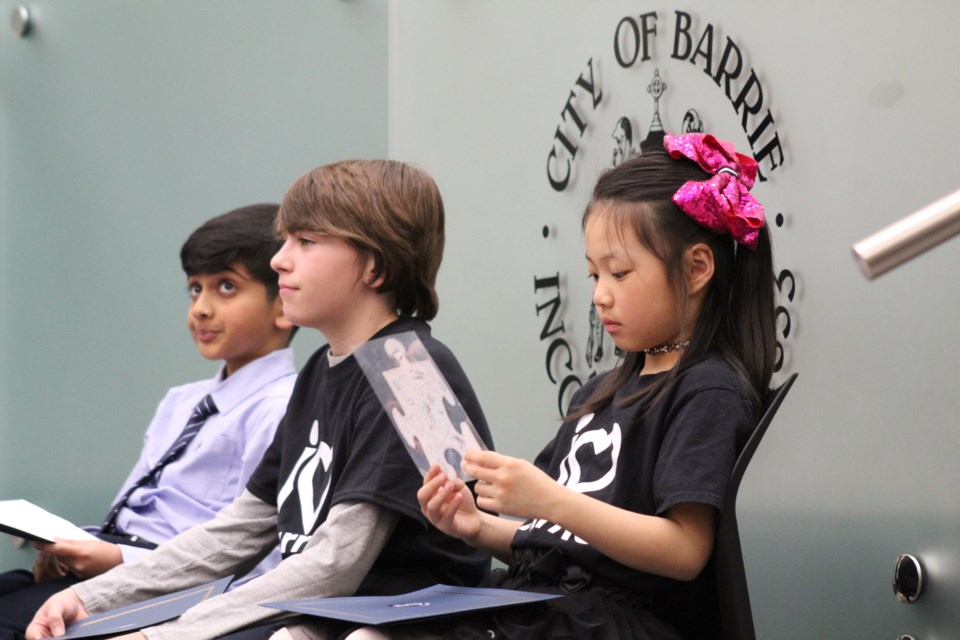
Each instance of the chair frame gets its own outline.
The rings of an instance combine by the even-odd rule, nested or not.
[[[737,494],[745,471],[779,407],[798,376],[794,373],[782,384],[768,393],[760,420],[736,460],[724,497],[723,513],[718,524],[714,555],[714,564],[719,604],[719,611],[723,640],[756,640],[736,513]]]

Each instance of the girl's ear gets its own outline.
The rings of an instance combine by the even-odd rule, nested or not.
[[[704,243],[697,243],[688,248],[685,253],[685,265],[688,282],[688,292],[692,296],[703,290],[713,277],[715,268],[713,252],[709,246]]]

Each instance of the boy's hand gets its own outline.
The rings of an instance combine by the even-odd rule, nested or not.
[[[458,479],[451,481],[446,474],[441,471],[438,465],[433,465],[425,476],[423,485],[418,491],[417,495],[423,515],[440,531],[469,543],[479,536],[482,524],[481,517],[470,491],[462,481]]]
[[[99,540],[76,541],[57,538],[53,544],[36,543],[35,547],[45,554],[53,555],[61,566],[81,579],[87,579],[101,574],[122,563],[122,556],[119,545]]]
[[[37,612],[26,631],[26,640],[39,640],[43,638],[64,636],[66,625],[90,617],[82,603],[73,590],[68,588],[50,597]]]
[[[42,583],[57,579],[64,576],[68,573],[68,569],[62,564],[56,556],[41,551],[36,558],[33,567],[34,580],[38,583]]]

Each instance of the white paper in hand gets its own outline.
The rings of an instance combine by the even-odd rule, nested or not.
[[[55,515],[28,501],[20,499],[0,501],[0,531],[29,540],[43,542],[53,542],[55,537],[72,540],[96,540],[95,536],[78,527],[67,520]]]

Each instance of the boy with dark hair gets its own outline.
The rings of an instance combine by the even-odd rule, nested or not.
[[[283,422],[244,494],[210,521],[182,534],[132,566],[119,568],[55,595],[38,612],[28,630],[28,640],[63,634],[64,625],[88,615],[198,585],[248,567],[279,540],[284,559],[275,569],[231,591],[198,604],[174,621],[122,637],[151,640],[224,638],[262,640],[284,624],[282,612],[258,605],[272,600],[328,596],[401,593],[438,583],[475,585],[489,569],[489,557],[442,533],[427,523],[415,498],[423,479],[352,354],[355,348],[373,338],[414,330],[453,389],[487,447],[492,445],[489,430],[473,389],[451,351],[432,337],[427,322],[437,313],[436,277],[442,255],[444,213],[439,191],[427,173],[398,161],[344,161],[322,167],[300,177],[285,195],[277,224],[286,240],[271,264],[280,274],[280,292],[286,316],[295,324],[319,329],[330,343],[315,352],[300,374]],[[336,638],[336,624],[326,630]]]
[[[269,444],[284,413],[296,377],[292,352],[288,346],[294,329],[284,315],[278,292],[278,277],[268,263],[281,244],[275,232],[277,205],[265,204],[241,208],[211,219],[192,233],[181,249],[181,261],[191,298],[187,318],[188,327],[202,357],[223,362],[214,378],[171,388],[160,403],[146,433],[141,455],[99,527],[91,528],[98,541],[59,540],[52,544],[36,544],[40,551],[33,572],[15,571],[0,575],[0,639],[21,638],[34,611],[53,593],[134,559],[194,525],[208,520],[240,494]],[[280,561],[276,552],[257,571],[262,572]]]

